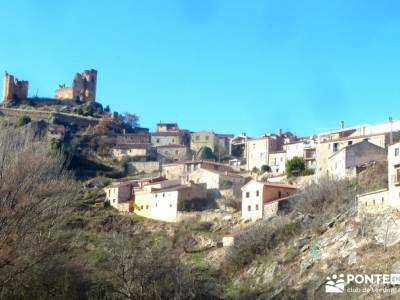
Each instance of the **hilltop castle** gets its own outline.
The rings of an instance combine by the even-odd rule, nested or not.
[[[4,104],[12,105],[15,102],[19,102],[19,101],[27,99],[28,95],[28,88],[29,84],[28,81],[21,81],[6,72],[5,73],[4,77],[3,90],[3,100]]]
[[[97,71],[92,69],[90,70],[86,70],[81,73],[77,73],[74,78],[73,82],[72,87],[68,87],[64,84],[59,86],[55,93],[55,98],[65,100],[74,100],[84,102],[95,102],[96,98]]]
[[[97,70],[92,69],[90,70],[85,70],[81,73],[76,74],[73,81],[72,86],[67,86],[64,84],[58,86],[60,87],[56,90],[54,99],[36,97],[29,99],[35,102],[43,101],[47,104],[55,104],[71,102],[76,102],[91,103],[96,102]],[[3,106],[12,106],[20,104],[23,101],[28,99],[28,92],[29,82],[24,80],[20,81],[13,76],[6,72],[4,76],[3,93]]]

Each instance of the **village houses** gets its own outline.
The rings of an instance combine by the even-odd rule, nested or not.
[[[291,185],[285,183],[263,182],[252,180],[242,187],[242,219],[246,219],[255,220],[275,216],[278,212],[280,205],[289,199],[288,198],[296,193],[297,188]]]
[[[358,214],[371,214],[380,213],[386,210],[391,208],[396,209],[400,209],[400,141],[389,146],[387,151],[388,155],[387,157],[388,173],[388,188],[361,194],[357,196],[358,204]]]
[[[182,185],[179,180],[168,180],[164,177],[154,177],[156,178],[141,179],[115,183],[105,189],[106,199],[113,207],[122,212],[132,212],[144,217],[156,220],[168,222],[176,222],[178,219],[178,212],[183,210],[199,208],[207,206],[206,196],[207,194],[205,184],[195,184],[191,183],[187,185]]]
[[[362,140],[364,141],[358,143],[349,145],[334,153],[330,156],[328,161],[329,169],[329,173],[332,178],[338,179],[353,178],[357,176],[359,172],[365,169],[369,164],[378,162],[381,163],[386,163],[387,157],[387,153],[386,149],[371,143],[366,140]]]
[[[392,144],[394,137],[398,136],[400,129],[400,121],[391,121],[375,125],[361,125],[348,128],[345,128],[344,123],[342,121],[340,129],[330,131],[319,134],[318,137],[316,147],[316,177],[318,178],[330,175],[330,167],[329,160],[332,155],[345,147],[361,142],[365,140],[378,146],[386,149],[388,145]]]

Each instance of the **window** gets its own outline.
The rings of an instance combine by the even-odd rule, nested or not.
[[[168,205],[171,207],[169,208],[172,208],[172,204]]]
[[[179,153],[179,151],[177,150],[175,150],[175,154],[178,155]]]
[[[382,205],[384,202],[384,197],[382,197]]]
[[[375,205],[375,199],[373,199],[373,205]]]
[[[164,194],[163,192],[162,197],[165,197],[165,193]]]
[[[348,144],[349,146],[353,144],[353,141],[348,141]]]
[[[250,196],[250,192],[246,192],[246,198],[249,198]]]
[[[259,206],[260,205],[256,204],[255,209],[256,210],[258,211],[259,210]]]
[[[146,205],[146,209],[149,209],[149,205]]]
[[[395,148],[395,154],[393,155],[398,156],[399,156],[400,148]]]
[[[141,205],[140,209],[143,209],[143,205]]]
[[[251,205],[248,205],[248,211],[251,211]]]
[[[158,137],[156,140],[156,143],[160,143],[160,139]]]
[[[209,136],[206,136],[205,139],[207,142],[209,140]]]
[[[196,141],[199,141],[199,136],[196,136],[195,140],[196,138]]]
[[[282,192],[280,191],[278,191],[278,197],[281,198],[282,196]]]
[[[338,151],[339,145],[339,143],[333,143],[333,150],[334,152]]]
[[[259,196],[259,190],[256,191],[256,196]]]

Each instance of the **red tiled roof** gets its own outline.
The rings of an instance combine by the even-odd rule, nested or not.
[[[259,182],[261,183],[265,186],[281,188],[296,189],[298,189],[294,186],[289,184],[278,182]]]

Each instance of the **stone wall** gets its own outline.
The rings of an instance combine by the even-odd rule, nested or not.
[[[160,163],[157,161],[151,161],[147,162],[129,162],[128,165],[128,171],[130,174],[133,173],[140,173],[142,172],[147,173],[151,173],[156,172],[160,170]]]
[[[79,127],[95,126],[100,120],[92,117],[80,116],[76,115],[61,113],[57,113],[48,111],[30,110],[24,109],[4,108],[0,108],[0,117],[3,117],[9,119],[14,122],[19,118],[26,115],[30,117],[32,121],[38,121],[42,120],[53,123],[71,126],[73,124]]]

